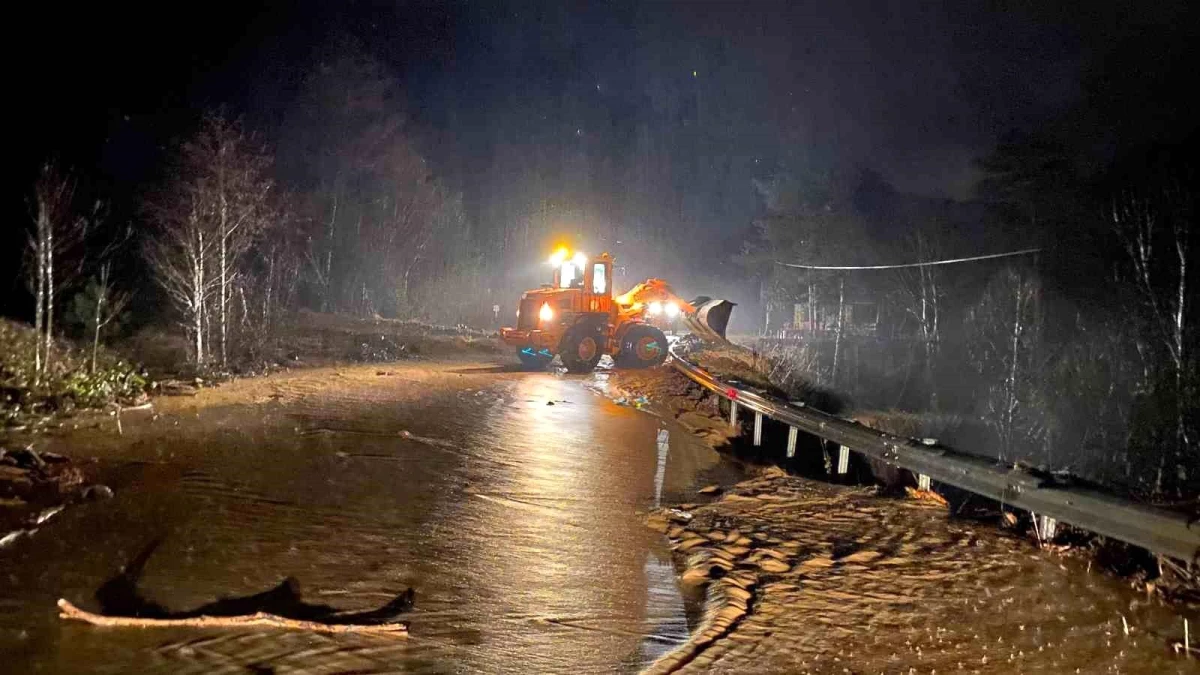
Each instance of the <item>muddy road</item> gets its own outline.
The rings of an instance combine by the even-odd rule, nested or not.
[[[69,507],[35,535],[0,552],[0,671],[57,673],[634,672],[656,662],[659,670],[746,672],[1113,672],[1189,672],[1166,648],[1173,617],[1109,578],[990,530],[947,520],[942,512],[875,496],[869,490],[790,479],[762,486],[676,424],[613,402],[607,374],[521,373],[487,363],[438,362],[314,369],[233,383],[190,398],[158,399],[155,412],[126,413],[119,436],[112,417],[37,442],[40,448],[97,461],[114,499]],[[162,538],[140,582],[147,597],[175,611],[263,590],[289,575],[298,579],[307,599],[350,609],[375,607],[410,586],[417,592],[409,639],[246,630],[102,629],[59,621],[54,604],[60,596],[92,609],[94,591],[150,542]],[[677,574],[716,556],[755,575],[746,603],[751,613],[721,630],[717,642],[700,644],[727,585],[691,590]],[[646,513],[678,502],[697,502],[691,534],[673,530],[671,541],[646,526]],[[787,571],[763,569],[761,546],[787,549]],[[689,537],[705,540],[691,555],[670,551]],[[733,544],[703,543],[741,528]],[[710,483],[730,487],[714,495],[695,494]],[[1133,622],[1133,639],[1123,633],[1122,616]],[[731,493],[755,496],[728,506]]]
[[[659,502],[686,499],[695,485],[735,475],[716,453],[651,415],[613,404],[602,392],[605,375],[586,378],[509,372],[487,364],[446,363],[425,367],[407,365],[313,370],[225,386],[191,399],[159,399],[156,413],[126,413],[119,437],[113,420],[42,443],[42,447],[102,459],[117,494],[114,500],[69,508],[40,533],[0,553],[0,646],[8,670],[52,672],[466,672],[633,672],[687,638],[685,614],[666,543],[644,525],[642,514]],[[349,608],[374,607],[411,585],[418,595],[409,640],[249,631],[107,630],[59,622],[53,603],[61,596],[90,607],[95,589],[156,536],[163,538],[140,583],[147,596],[171,609],[186,609],[218,598],[262,591],[290,575],[298,579],[307,599]]]

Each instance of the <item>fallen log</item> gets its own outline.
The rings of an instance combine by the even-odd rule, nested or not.
[[[408,625],[402,622],[353,624],[347,623],[326,623],[315,621],[293,619],[263,612],[257,612],[253,614],[230,616],[208,616],[204,615],[179,618],[150,618],[130,616],[114,616],[92,613],[77,607],[65,599],[59,599],[57,604],[60,609],[60,618],[85,622],[96,626],[152,628],[161,627],[196,627],[203,628],[262,627],[340,634],[348,633],[363,634],[380,634],[395,637],[407,637]]]

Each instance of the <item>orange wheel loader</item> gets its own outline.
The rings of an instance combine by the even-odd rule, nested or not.
[[[518,310],[517,326],[500,328],[501,340],[515,348],[522,365],[529,369],[543,369],[558,355],[568,372],[579,373],[591,371],[604,354],[609,354],[619,368],[645,368],[661,364],[666,358],[668,344],[664,332],[652,324],[659,317],[670,319],[680,316],[693,332],[710,341],[724,341],[725,329],[734,304],[729,301],[700,298],[690,303],[675,295],[668,284],[659,279],[648,279],[615,298],[612,289],[613,258],[606,253],[594,258],[560,249],[550,259],[554,272],[552,283],[523,293]]]

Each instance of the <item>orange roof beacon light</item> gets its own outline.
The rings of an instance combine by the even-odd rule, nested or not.
[[[582,373],[593,369],[604,354],[610,355],[619,368],[642,368],[660,365],[667,355],[667,340],[661,329],[653,324],[682,315],[689,328],[703,338],[718,341],[724,339],[724,331],[733,303],[705,298],[689,303],[678,297],[664,281],[650,278],[614,299],[611,285],[613,258],[607,252],[595,257],[561,246],[548,258],[553,270],[553,283],[524,293],[519,304],[517,326],[501,328],[501,340],[516,348],[518,358],[527,369],[543,369],[557,356],[569,372]]]

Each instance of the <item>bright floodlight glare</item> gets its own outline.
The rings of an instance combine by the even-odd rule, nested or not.
[[[680,308],[676,302],[670,302],[665,306],[665,310],[668,317],[675,318],[680,312]]]
[[[652,315],[656,315],[661,314],[663,310],[663,304],[659,301],[654,301],[649,304],[648,313]]]
[[[577,251],[572,258],[572,262],[574,263],[577,268],[583,269],[587,262],[587,256],[582,252]]]
[[[544,303],[539,310],[539,319],[543,322],[548,322],[552,320],[554,315],[553,310],[548,303]]]
[[[568,258],[568,251],[565,247],[557,249],[550,257],[549,261],[551,265],[556,267],[563,263]]]

